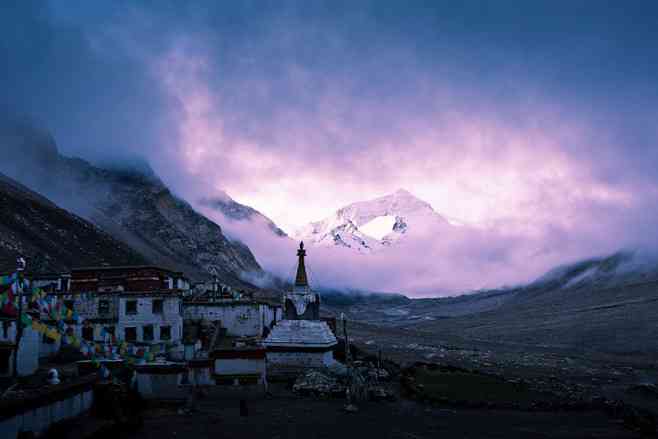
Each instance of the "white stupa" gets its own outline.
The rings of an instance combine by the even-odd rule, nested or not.
[[[284,319],[276,324],[264,342],[267,350],[268,375],[296,374],[306,369],[328,367],[334,363],[333,349],[337,343],[336,338],[326,322],[320,320],[319,316],[320,296],[309,288],[304,259],[307,254],[301,241],[297,255],[299,259],[295,283],[292,290],[283,296],[283,307]]]

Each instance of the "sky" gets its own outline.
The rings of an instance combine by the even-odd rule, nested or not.
[[[52,132],[62,152],[101,164],[145,158],[168,185],[190,202],[226,191],[236,200],[260,210],[287,232],[327,216],[342,206],[404,188],[430,203],[442,215],[474,226],[501,228],[540,251],[560,240],[563,260],[639,245],[655,246],[658,202],[658,83],[658,6],[655,2],[559,1],[299,1],[183,2],[182,1],[5,1],[0,6],[0,56],[6,64],[0,71],[1,110],[33,116]],[[545,260],[532,273],[548,267]]]

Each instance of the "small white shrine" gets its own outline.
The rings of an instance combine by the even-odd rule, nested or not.
[[[297,273],[293,290],[283,295],[283,311],[284,319],[276,324],[264,342],[267,352],[267,361],[268,375],[293,375],[310,368],[321,368],[330,366],[334,363],[333,350],[337,343],[336,338],[326,322],[320,320],[319,314],[320,296],[309,288],[304,259],[306,255],[306,251],[302,242],[297,253],[298,259]]]

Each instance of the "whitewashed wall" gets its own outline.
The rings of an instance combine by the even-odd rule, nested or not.
[[[89,390],[70,397],[61,401],[58,401],[7,419],[0,421],[0,438],[7,439],[15,439],[21,431],[35,433],[35,435],[39,435],[43,433],[53,424],[77,416],[91,408],[93,401],[93,391]]]
[[[119,297],[115,294],[80,293],[74,294],[59,294],[54,296],[58,300],[73,301],[74,310],[78,313],[82,321],[87,319],[104,318],[109,319],[118,317],[118,311]],[[99,305],[101,301],[107,301],[109,306],[107,312],[99,313]],[[42,318],[47,320],[49,318],[46,314],[42,313]],[[52,300],[50,295],[47,300]]]
[[[283,311],[281,307],[276,307],[265,304],[261,304],[262,311],[263,315],[263,321],[266,326],[271,328],[274,323],[283,320]]]
[[[267,351],[267,357],[268,369],[271,365],[274,368],[278,367],[291,368],[316,368],[327,367],[331,365],[335,362],[332,351],[324,352],[273,352]]]
[[[28,327],[23,330],[18,355],[18,375],[23,376],[30,375],[36,372],[39,366],[39,356],[40,340],[41,334]]]
[[[214,363],[215,374],[220,375],[241,375],[245,374],[254,375],[258,375],[264,378],[266,371],[266,363],[265,359],[243,359],[238,358],[234,359],[216,359]]]
[[[25,327],[21,339],[19,348],[17,365],[18,369],[18,375],[22,376],[31,375],[37,371],[39,364],[40,334],[35,331],[30,327]],[[0,328],[0,341],[15,343],[16,337],[16,321],[9,321],[5,333],[4,322]],[[16,353],[12,353],[9,359],[9,367],[8,376],[13,375],[13,356]]]
[[[226,328],[229,335],[236,336],[260,336],[262,333],[262,318],[259,303],[242,303],[220,302],[212,305],[186,305],[184,308],[184,318],[195,320],[206,319],[210,321],[221,321],[222,326]]]
[[[215,383],[212,377],[211,368],[192,368],[190,373],[189,378],[190,383],[194,385],[201,386],[214,385]]]
[[[181,301],[180,297],[176,296],[167,296],[141,297],[120,297],[119,302],[119,317],[116,329],[116,335],[119,340],[124,340],[125,327],[137,327],[137,341],[144,341],[143,334],[143,327],[147,325],[154,325],[154,336],[153,343],[163,342],[172,343],[180,343],[182,336],[183,319],[180,313]],[[130,300],[137,300],[137,314],[126,314],[126,302]],[[171,338],[168,340],[161,340],[160,326],[171,326]],[[153,300],[164,299],[162,314],[153,312]]]
[[[82,320],[97,318],[117,318],[119,309],[119,297],[115,294],[82,293],[84,294],[75,294],[65,299],[74,300],[74,308],[78,313]],[[109,306],[107,312],[101,313],[99,311],[99,306],[102,301],[107,301]]]
[[[190,390],[180,386],[182,380],[183,372],[175,374],[154,374],[138,372],[137,377],[137,387],[140,394],[146,398],[177,399],[186,397]]]
[[[202,305],[188,304],[184,305],[183,314],[185,319],[197,320],[204,319],[211,321],[221,321],[222,326],[226,328],[229,335],[236,336],[262,336],[264,326],[271,327],[275,321],[280,321],[282,317],[281,307],[273,307],[266,304],[243,302],[232,302],[228,301]]]
[[[47,358],[57,353],[61,346],[61,341],[56,341],[52,340],[52,342],[46,341],[47,340],[42,334],[39,338],[39,358]]]

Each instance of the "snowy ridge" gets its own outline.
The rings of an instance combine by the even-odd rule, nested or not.
[[[220,213],[226,221],[217,221],[223,226],[227,226],[226,222],[227,221],[240,222],[247,222],[251,221],[263,224],[275,235],[279,237],[287,237],[286,233],[282,230],[270,219],[257,210],[249,206],[237,202],[233,199],[224,191],[218,191],[213,198],[204,198],[199,201],[199,207],[210,209],[210,212],[215,211]]]
[[[419,199],[404,189],[400,189],[392,194],[366,201],[356,202],[340,209],[331,216],[321,221],[311,223],[296,233],[295,237],[311,244],[326,246],[340,246],[349,248],[362,253],[369,253],[380,250],[394,244],[405,236],[411,230],[435,226],[450,227],[449,222],[435,211],[430,204]]]
[[[575,289],[595,286],[603,288],[627,284],[640,283],[654,280],[658,278],[658,255],[645,249],[637,249],[633,250],[623,250],[607,256],[588,259],[569,264],[559,266],[551,270],[530,284],[531,287],[547,287],[565,289]]]

